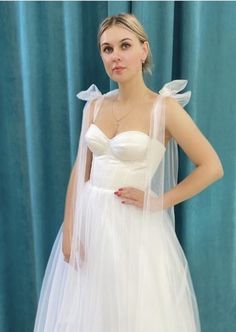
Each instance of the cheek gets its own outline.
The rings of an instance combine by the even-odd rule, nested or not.
[[[139,54],[135,53],[131,54],[127,57],[127,62],[129,63],[130,67],[136,69],[140,67],[141,65],[141,58]]]
[[[111,67],[112,63],[111,58],[107,56],[103,56],[102,58],[103,64],[106,69],[109,69]]]
[[[106,57],[102,57],[103,65],[106,72],[109,77],[111,78],[112,74],[112,68],[111,70],[112,66],[112,62],[108,57],[104,58]]]

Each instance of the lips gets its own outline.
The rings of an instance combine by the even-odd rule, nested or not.
[[[117,66],[112,69],[114,71],[119,71],[125,69],[125,67]]]

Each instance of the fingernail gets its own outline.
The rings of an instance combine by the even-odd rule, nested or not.
[[[120,202],[124,204],[125,204],[125,201]]]

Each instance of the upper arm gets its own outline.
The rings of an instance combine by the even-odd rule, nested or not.
[[[93,121],[95,112],[95,108],[96,102],[97,99],[93,99],[89,104],[88,115],[88,123],[89,121],[88,125],[90,125]]]
[[[197,166],[208,162],[213,163],[217,166],[221,165],[217,154],[207,139],[202,133],[188,114],[180,105],[177,101],[170,97],[166,98],[166,129],[176,141],[186,154],[193,163]]]
[[[91,168],[93,157],[93,155],[90,149],[88,147],[86,150],[86,160],[85,177],[85,181],[88,181],[90,177]],[[89,107],[88,112],[88,121],[87,128],[88,126],[88,129],[92,122],[93,123],[95,111],[96,100],[98,99],[93,99],[90,103],[88,107]]]

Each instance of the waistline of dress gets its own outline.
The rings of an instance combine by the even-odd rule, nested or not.
[[[144,190],[146,189],[142,186],[137,186],[130,183],[124,184],[125,183],[119,185],[115,184],[114,184],[109,187],[108,185],[107,187],[101,184],[102,185],[99,185],[95,183],[90,179],[89,180],[85,182],[85,186],[89,186],[91,189],[98,190],[106,192],[112,192],[116,191],[120,188],[123,187],[134,187],[140,190],[146,191]]]
[[[99,186],[91,182],[93,181],[89,180],[85,182],[85,185],[88,186],[93,189],[98,190],[109,192],[115,192],[113,191],[117,189],[113,187],[110,187],[112,188],[101,186]]]

